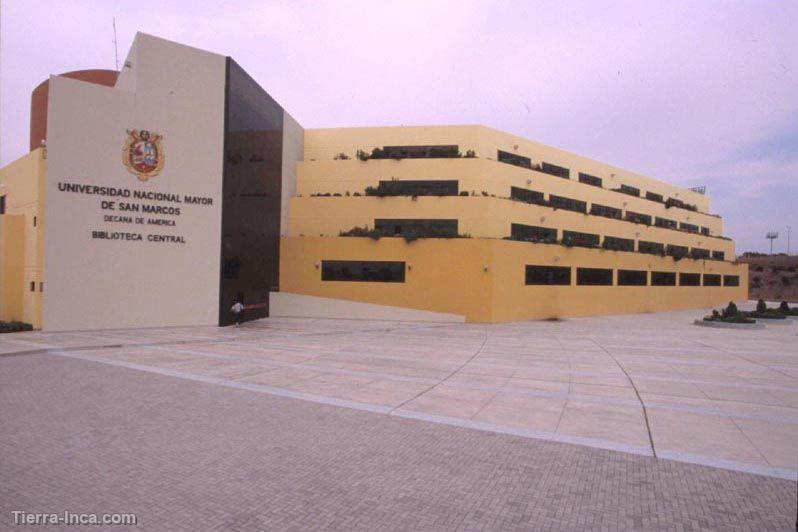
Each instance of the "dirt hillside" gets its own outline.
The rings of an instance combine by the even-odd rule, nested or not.
[[[763,299],[773,301],[781,301],[798,302],[798,256],[794,255],[789,256],[782,254],[772,255],[746,254],[738,258],[739,262],[749,263],[749,299]]]

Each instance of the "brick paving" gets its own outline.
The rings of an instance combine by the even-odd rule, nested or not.
[[[140,525],[115,529],[168,530],[490,530],[795,530],[797,485],[790,481],[636,455],[460,428],[279,397],[47,354],[0,356],[0,530],[24,530],[12,522],[11,511],[135,512]]]

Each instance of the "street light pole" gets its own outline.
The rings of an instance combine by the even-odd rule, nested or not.
[[[791,226],[787,226],[787,254],[789,257],[790,253],[790,240]]]

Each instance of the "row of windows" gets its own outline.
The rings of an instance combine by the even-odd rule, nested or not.
[[[525,285],[554,285],[571,286],[572,267],[564,266],[527,265],[525,271]],[[613,286],[614,269],[576,267],[576,285],[595,286]],[[617,286],[649,286],[649,272],[645,270],[631,270],[617,269]],[[739,287],[739,275],[703,274],[703,286],[721,286],[721,279],[724,287]],[[653,271],[650,274],[650,286],[677,286],[677,273]],[[679,286],[701,286],[702,273],[678,273]]]
[[[385,146],[381,149],[375,147],[369,158],[374,159],[393,159],[416,158],[456,158],[460,156],[458,145],[421,145],[417,146]]]
[[[570,169],[543,161],[539,166],[533,166],[532,162],[530,158],[500,150],[497,150],[497,157],[498,161],[529,169],[533,169],[545,173],[570,180]],[[697,211],[696,206],[687,204],[681,200],[674,198],[665,199],[663,195],[648,191],[642,196],[639,188],[623,184],[620,187],[612,190],[618,192],[637,197],[643,197],[648,200],[664,204],[668,207],[678,207],[689,210]],[[603,188],[603,179],[586,173],[579,172],[578,177],[579,182],[582,183]]]
[[[363,261],[341,260],[326,260],[322,262],[321,271],[322,281],[345,281],[368,282],[384,282],[405,283],[405,262],[395,261]]]
[[[29,288],[30,292],[35,292],[36,288],[36,282],[34,281],[30,281],[30,283]],[[39,291],[43,293],[43,282],[39,282]]]
[[[458,219],[375,219],[374,226],[382,235],[389,236],[414,235],[421,237],[454,237],[458,236]]]
[[[710,236],[710,231],[708,227],[701,227],[684,222],[678,223],[674,220],[660,217],[655,218],[649,215],[626,210],[625,219],[622,210],[614,207],[591,203],[590,208],[590,214],[616,219],[623,219],[635,223],[641,223],[647,225],[654,225],[658,227],[695,233],[700,233],[706,236]],[[566,210],[583,213],[587,213],[587,202],[550,194],[547,202],[543,192],[517,187],[511,187],[511,199]]]
[[[611,236],[604,236],[602,244],[600,235],[567,230],[563,230],[562,244],[573,246],[594,248],[602,246],[606,249],[620,251],[635,251],[635,241],[631,239]],[[725,253],[721,251],[711,251],[707,249],[668,244],[639,240],[637,252],[658,255],[666,255],[679,258],[691,257],[697,259],[725,260]],[[545,243],[557,243],[558,229],[516,223],[511,223],[511,239]]]
[[[371,196],[456,196],[459,192],[459,180],[380,180],[378,187],[367,187],[365,193]]]

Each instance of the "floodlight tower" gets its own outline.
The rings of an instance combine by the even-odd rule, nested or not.
[[[766,238],[770,240],[770,253],[772,256],[773,252],[773,241],[778,238],[779,234],[778,232],[769,232],[766,234]]]

